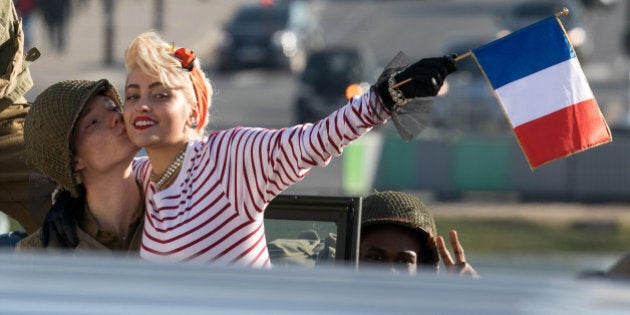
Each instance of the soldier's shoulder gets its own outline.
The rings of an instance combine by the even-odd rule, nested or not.
[[[25,250],[36,249],[40,249],[44,248],[44,246],[39,236],[40,231],[38,230],[33,233],[29,235],[28,235],[21,240],[16,245],[15,251],[18,252]]]

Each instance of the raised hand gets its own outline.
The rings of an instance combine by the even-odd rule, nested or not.
[[[410,100],[420,97],[429,97],[437,95],[447,76],[456,70],[455,54],[442,57],[425,58],[410,65],[394,71],[377,83],[376,88],[387,108],[392,109],[398,106],[402,106]]]
[[[450,230],[449,237],[455,258],[454,261],[451,255],[445,244],[444,238],[441,236],[437,236],[437,249],[447,270],[451,274],[456,274],[462,276],[471,276],[475,278],[479,276],[472,266],[466,262],[464,250],[459,241],[457,233],[455,230]]]

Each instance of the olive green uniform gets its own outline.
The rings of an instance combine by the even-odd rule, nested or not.
[[[65,252],[69,251],[73,253],[79,254],[96,251],[103,252],[120,253],[122,252],[129,256],[138,256],[141,243],[144,221],[144,203],[141,203],[129,224],[126,237],[122,239],[100,228],[95,219],[86,208],[74,226],[78,239],[78,245],[74,248],[68,248],[58,242],[58,238],[52,238],[48,246],[45,246],[39,236],[40,231],[38,230],[20,241],[16,246],[15,253],[32,253],[36,251],[41,251],[49,253],[61,252]]]

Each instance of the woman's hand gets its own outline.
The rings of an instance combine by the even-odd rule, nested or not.
[[[478,277],[477,273],[471,265],[466,262],[464,250],[459,241],[457,233],[455,230],[451,230],[449,235],[450,242],[455,256],[455,262],[445,244],[445,242],[442,236],[437,236],[437,248],[447,270],[451,274],[456,274],[462,276],[470,276],[474,278]]]
[[[397,69],[393,69],[389,72],[386,70],[381,76],[375,86],[378,93],[384,104],[388,109],[393,110],[398,106],[402,106],[407,102],[415,98],[422,97],[431,97],[436,96],[448,75],[456,71],[456,54],[439,57],[425,58],[405,67]]]

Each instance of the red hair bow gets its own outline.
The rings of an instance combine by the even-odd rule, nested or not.
[[[180,48],[175,51],[175,57],[181,60],[182,68],[186,69],[191,72],[191,79],[197,100],[197,105],[199,116],[199,120],[196,131],[201,131],[205,124],[208,110],[208,93],[206,83],[202,74],[198,67],[194,67],[194,62],[196,58],[195,53],[185,48]]]
[[[181,63],[182,67],[188,70],[192,70],[194,60],[196,59],[195,53],[186,48],[180,48],[175,51],[175,56],[176,54],[177,58],[181,60]]]

